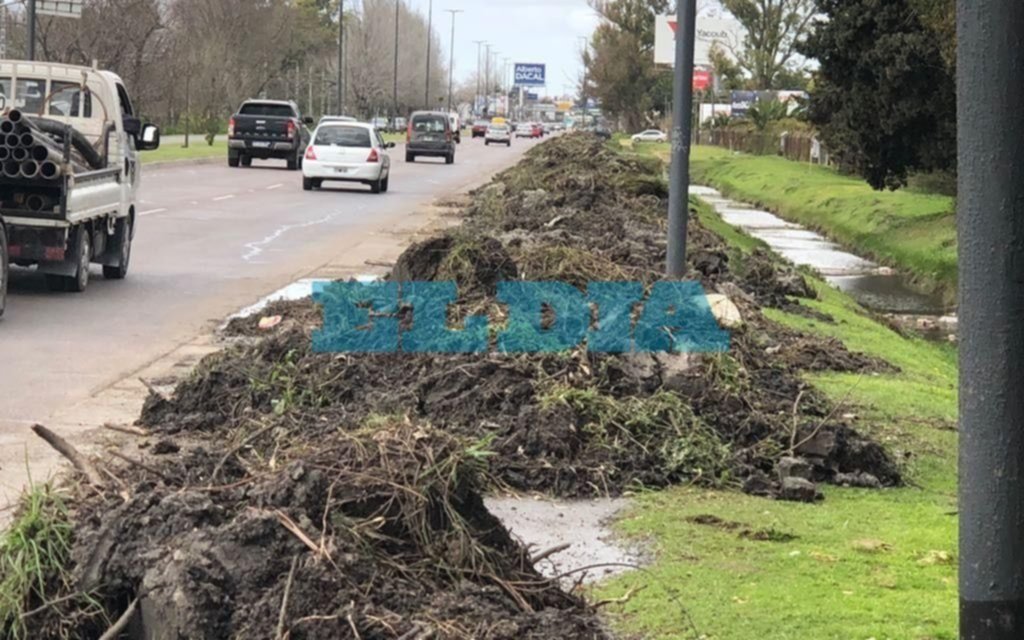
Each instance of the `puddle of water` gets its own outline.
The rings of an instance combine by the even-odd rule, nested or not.
[[[530,547],[531,554],[535,555],[564,544],[570,544],[568,548],[552,555],[537,564],[538,571],[549,577],[556,577],[586,567],[596,567],[585,572],[583,583],[591,584],[630,570],[627,565],[639,565],[639,555],[619,544],[610,528],[610,521],[630,503],[624,499],[605,499],[582,501],[554,501],[547,499],[539,499],[508,497],[488,497],[485,502],[488,509],[506,525],[514,536]],[[582,574],[574,573],[563,580],[568,584],[575,582]]]
[[[847,293],[865,307],[882,313],[944,316],[948,310],[940,296],[920,291],[913,286],[901,274],[887,274],[877,264],[845,251],[816,232],[788,222],[773,214],[725,198],[716,190],[701,186],[692,186],[690,193],[701,197],[712,206],[726,222],[765,242],[772,250],[796,264],[815,269],[831,284]]]

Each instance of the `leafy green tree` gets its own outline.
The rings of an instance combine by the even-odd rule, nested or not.
[[[739,66],[749,74],[752,88],[759,89],[794,89],[789,84],[800,64],[797,54],[798,47],[808,35],[812,25],[814,14],[814,0],[721,0],[721,5],[741,23],[746,32],[743,46],[735,52]]]
[[[666,71],[655,66],[653,59],[655,16],[669,12],[669,0],[591,0],[591,6],[603,19],[593,35],[590,50],[584,57],[588,78],[587,95],[599,98],[604,111],[611,116],[618,118],[628,130],[638,130],[644,127],[653,112],[666,112],[670,91],[666,91],[665,76],[672,76]]]
[[[748,109],[747,117],[754,125],[757,130],[763,132],[773,123],[781,120],[787,117],[788,111],[787,105],[774,99],[760,99]]]
[[[823,16],[801,52],[819,62],[808,110],[808,119],[820,129],[822,138],[832,152],[843,164],[864,177],[875,189],[905,186],[909,172],[955,169],[956,135],[956,102],[953,70],[945,63],[940,43],[933,30],[925,25],[913,5],[917,0],[816,0],[816,10]]]

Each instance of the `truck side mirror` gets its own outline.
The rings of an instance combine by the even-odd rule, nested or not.
[[[314,124],[314,120],[311,116],[307,116],[303,118],[303,123],[307,125],[311,125]]]
[[[141,151],[152,151],[158,149],[160,145],[160,133],[159,128],[151,124],[147,124],[141,127],[141,134],[137,139],[137,149]]]
[[[139,118],[132,116],[123,116],[123,127],[127,135],[137,138],[141,132],[142,128],[142,124]]]

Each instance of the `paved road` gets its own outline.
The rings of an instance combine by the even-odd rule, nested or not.
[[[124,282],[105,281],[94,266],[94,278],[85,294],[56,294],[47,291],[42,277],[30,270],[14,270],[7,315],[0,323],[0,452],[0,471],[23,459],[30,424],[49,421],[56,412],[100,392],[210,328],[232,312],[334,260],[351,239],[389,229],[398,219],[446,194],[457,192],[514,163],[531,144],[519,142],[510,149],[484,146],[477,140],[461,144],[454,167],[429,159],[406,165],[401,148],[395,150],[390,193],[374,196],[362,185],[332,187],[320,192],[303,192],[299,175],[274,162],[257,162],[252,169],[229,169],[224,165],[190,166],[153,170],[145,175],[131,275]],[[0,475],[0,504],[9,493],[12,476]]]

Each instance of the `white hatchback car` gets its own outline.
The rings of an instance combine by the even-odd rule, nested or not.
[[[631,138],[634,143],[653,142],[663,143],[668,141],[668,135],[658,130],[647,130],[632,136]]]
[[[502,144],[510,147],[512,142],[512,136],[510,128],[507,124],[490,124],[485,135],[485,146],[492,144]]]
[[[320,188],[324,181],[355,182],[369,185],[373,193],[388,192],[391,160],[387,150],[395,147],[393,142],[385,143],[378,132],[371,124],[333,121],[324,121],[317,127],[306,150],[302,167],[303,175],[303,188],[307,191]]]

